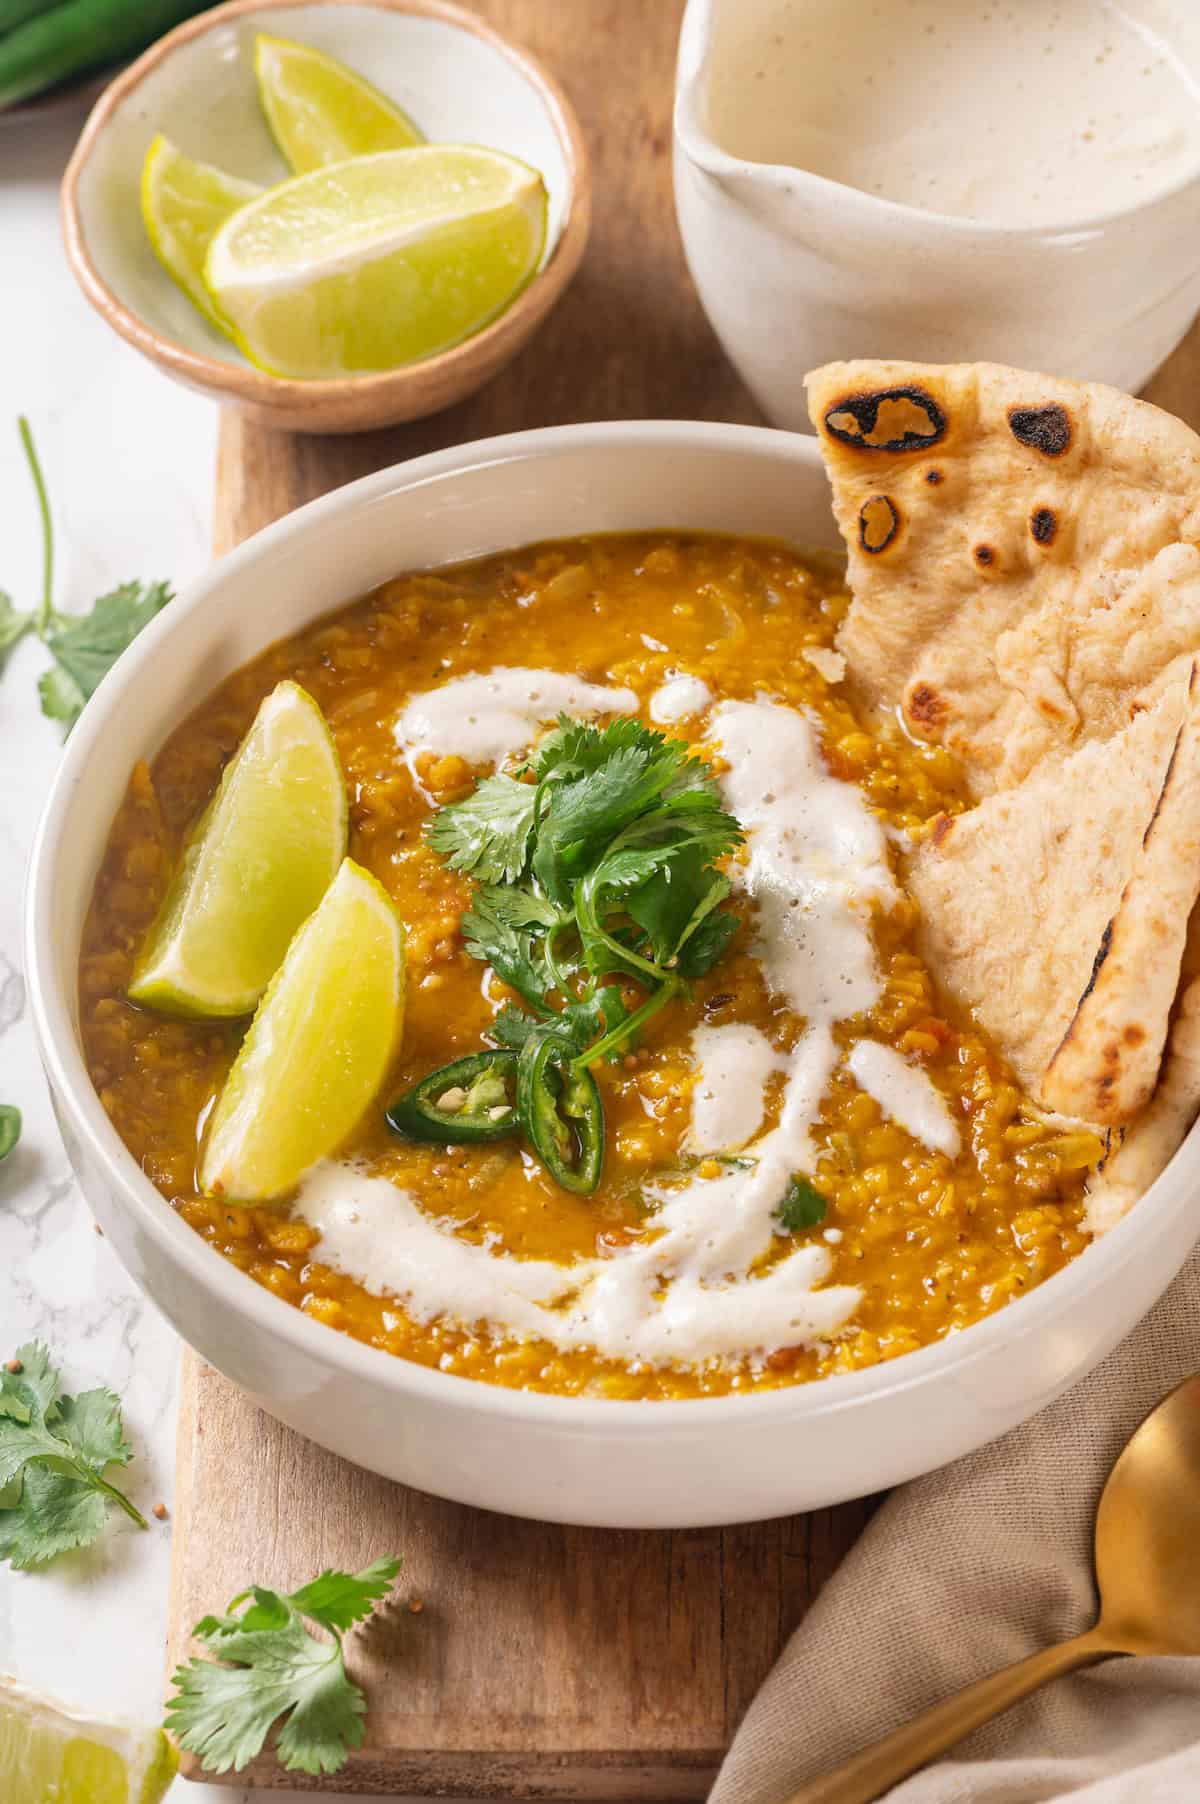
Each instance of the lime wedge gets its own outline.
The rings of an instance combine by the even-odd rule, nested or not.
[[[311,1165],[336,1150],[366,1110],[382,1084],[402,1030],[405,941],[390,898],[374,877],[347,858],[317,910],[297,933],[252,1022],[213,1113],[201,1169],[201,1189],[250,1202],[271,1200],[292,1188]]]
[[[0,1675],[0,1795],[6,1804],[125,1804],[160,1804],[178,1767],[178,1756],[161,1728],[148,1728],[125,1722],[93,1719],[30,1691]]]
[[[424,142],[423,134],[406,114],[358,74],[330,56],[309,46],[265,34],[255,38],[254,64],[262,108],[278,147],[293,171],[299,174],[356,156],[409,147]]]
[[[282,960],[295,931],[319,903],[346,852],[347,804],[344,780],[331,735],[316,702],[294,682],[283,681],[264,699],[244,741],[223,775],[213,799],[189,841],[138,962],[128,994],[133,1001],[164,1012],[203,1017],[233,1017],[251,1012]]]
[[[531,279],[541,259],[546,234],[547,195],[541,176],[527,165],[497,151],[458,145],[430,145],[358,158],[291,179],[236,212],[216,234],[206,255],[205,282],[246,356],[275,375],[314,379],[391,368],[441,352],[477,331],[504,310]]]
[[[219,330],[226,331],[201,275],[208,246],[217,229],[235,210],[263,191],[255,184],[229,176],[216,167],[187,158],[161,133],[152,140],[143,163],[141,186],[142,215],[150,243],[163,266],[188,297]]]

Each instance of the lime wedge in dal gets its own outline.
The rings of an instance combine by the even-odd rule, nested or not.
[[[201,1189],[247,1202],[269,1201],[294,1188],[309,1167],[336,1150],[366,1110],[382,1084],[402,1030],[405,965],[403,931],[389,896],[373,876],[347,858],[317,911],[301,926],[259,1007],[213,1111],[201,1167]]]
[[[186,846],[180,864],[140,956],[129,991],[132,1001],[164,1012],[199,1017],[235,1017],[252,1011],[282,961],[295,931],[319,903],[346,853],[348,812],[344,778],[330,732],[315,701],[294,682],[283,681],[264,699],[240,748],[224,772],[216,794]]]

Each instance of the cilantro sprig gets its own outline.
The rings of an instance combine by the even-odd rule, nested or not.
[[[356,1575],[330,1569],[292,1594],[254,1585],[233,1599],[224,1614],[205,1616],[192,1630],[214,1659],[194,1657],[176,1669],[172,1682],[176,1690],[166,1705],[167,1725],[180,1746],[196,1754],[206,1769],[218,1774],[242,1769],[260,1753],[274,1724],[284,1718],[275,1746],[284,1769],[314,1775],[337,1772],[363,1740],[366,1703],[363,1692],[346,1673],[342,1635],[372,1613],[375,1604],[387,1594],[402,1564],[399,1558],[382,1558]],[[312,1634],[311,1623],[326,1631],[329,1639]]]
[[[92,1545],[106,1524],[110,1506],[116,1505],[143,1530],[149,1525],[131,1501],[103,1476],[110,1467],[127,1465],[133,1453],[124,1437],[119,1399],[103,1387],[73,1397],[64,1395],[46,1346],[38,1343],[25,1344],[0,1372],[0,1557],[20,1569],[41,1565],[63,1552]]]
[[[19,611],[8,594],[0,590],[0,671],[12,649],[30,632],[40,638],[55,660],[39,679],[39,692],[43,713],[71,728],[106,672],[144,627],[172,598],[172,591],[164,582],[126,582],[97,599],[89,611],[79,616],[59,611],[53,603],[54,538],[47,489],[27,419],[18,419],[18,429],[35,490],[42,532],[42,594],[37,608]]]
[[[438,809],[428,831],[429,842],[454,869],[474,877],[477,886],[461,925],[468,952],[493,969],[521,1000],[500,1012],[489,1036],[499,1049],[520,1053],[509,1111],[512,1133],[520,1127],[561,1185],[585,1192],[597,1183],[604,1122],[590,1067],[632,1045],[649,1020],[717,962],[738,930],[739,916],[723,907],[732,886],[716,865],[744,840],[739,822],[723,808],[711,768],[683,741],[671,740],[628,716],[602,728],[561,717],[524,772],[488,777],[466,800]],[[403,1133],[419,1099],[415,1090],[394,1103],[388,1119]],[[454,1139],[452,1109],[437,1108],[425,1125]],[[622,990],[635,985],[638,1001],[629,1007]],[[432,1097],[438,1086],[427,1078],[417,1089]]]
[[[563,718],[542,743],[523,780],[502,774],[484,780],[468,799],[439,809],[429,827],[428,840],[453,868],[474,876],[479,886],[462,923],[467,948],[516,991],[539,1022],[574,1043],[573,1065],[580,1071],[627,1044],[654,1013],[715,964],[738,928],[738,916],[720,907],[730,893],[729,880],[714,866],[744,840],[740,824],[723,809],[710,767],[682,741],[669,739],[628,716],[601,728]],[[615,979],[632,979],[648,993],[634,1013],[614,1009]],[[502,1036],[511,1045],[515,1030],[510,1020]]]

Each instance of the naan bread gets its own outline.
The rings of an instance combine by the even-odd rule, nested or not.
[[[1119,733],[1097,740],[957,817],[942,816],[912,859],[907,882],[922,911],[925,949],[932,967],[950,990],[969,1002],[1029,1093],[1046,1108],[1107,1128],[1128,1121],[1148,1104],[1155,1087],[1179,979],[1190,913],[1200,891],[1200,675],[1192,663]]]
[[[1014,786],[1045,759],[1122,728],[1135,705],[1153,697],[1200,644],[1200,438],[1172,416],[1109,388],[1062,381],[991,365],[938,367],[882,361],[827,365],[808,376],[810,410],[833,486],[835,512],[848,548],[853,602],[838,640],[860,692],[882,710],[898,709],[913,735],[943,744],[962,760],[976,795]]]
[[[1120,1135],[1115,1136],[1111,1152],[1087,1187],[1086,1227],[1099,1236],[1117,1223],[1168,1165],[1196,1117],[1200,1101],[1200,910],[1194,910],[1184,957],[1184,977],[1169,1034],[1167,1052],[1154,1095],[1145,1111]]]

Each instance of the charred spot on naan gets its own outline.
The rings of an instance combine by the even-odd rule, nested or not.
[[[1056,402],[1033,406],[1010,407],[1007,417],[1010,431],[1018,442],[1049,458],[1059,458],[1070,448],[1074,435],[1074,428],[1070,413],[1062,404]]]
[[[1031,537],[1040,546],[1047,547],[1053,544],[1058,534],[1059,526],[1058,516],[1053,508],[1045,505],[1039,505],[1032,510],[1029,519],[1029,529]]]
[[[918,735],[925,736],[933,733],[944,723],[949,712],[949,705],[945,697],[931,684],[923,680],[916,680],[903,700],[903,711],[906,721]]]
[[[830,437],[855,449],[894,454],[926,450],[942,440],[947,430],[947,420],[943,409],[928,390],[915,384],[848,394],[825,410],[823,424]]]
[[[879,555],[895,542],[900,531],[901,519],[899,511],[892,499],[882,493],[867,497],[859,511],[859,543],[869,555]]]

